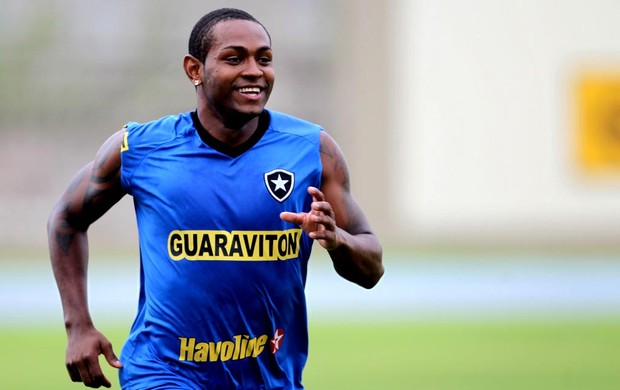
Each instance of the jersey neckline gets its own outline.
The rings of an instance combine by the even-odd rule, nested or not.
[[[197,111],[192,111],[191,116],[193,124],[197,131],[199,136],[204,143],[215,150],[228,156],[234,158],[239,156],[254,146],[262,137],[268,129],[270,122],[270,116],[268,110],[263,110],[259,117],[259,122],[257,128],[248,140],[237,146],[233,147],[215,138],[203,127],[198,118]]]

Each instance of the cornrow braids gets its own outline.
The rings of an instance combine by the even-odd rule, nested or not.
[[[214,39],[212,32],[214,26],[220,22],[228,20],[246,20],[254,22],[262,26],[271,41],[269,33],[265,27],[258,20],[248,13],[242,10],[233,8],[220,8],[209,13],[202,17],[195,25],[190,35],[188,47],[188,53],[203,63],[213,43]]]

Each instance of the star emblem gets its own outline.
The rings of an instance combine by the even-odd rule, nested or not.
[[[276,191],[280,189],[286,191],[286,187],[284,186],[290,181],[288,180],[284,180],[282,179],[280,174],[278,174],[278,176],[276,180],[271,180],[271,181],[275,186],[274,191]]]
[[[276,330],[272,339],[270,343],[270,348],[272,353],[275,354],[280,348],[283,340],[284,332],[282,329],[276,329]]]
[[[279,202],[282,202],[288,198],[292,193],[294,188],[295,178],[295,174],[283,169],[275,169],[264,174],[264,182],[269,193],[273,198]]]

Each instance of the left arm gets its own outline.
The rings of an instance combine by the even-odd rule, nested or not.
[[[350,189],[349,171],[343,153],[333,139],[327,133],[321,132],[321,158],[323,169],[321,190],[309,186],[308,191],[314,198],[309,212],[295,213],[285,212],[280,215],[283,220],[297,224],[322,246],[327,250],[333,262],[335,269],[340,276],[365,288],[371,288],[376,285],[384,272],[382,261],[382,248],[377,237],[373,232],[361,208],[352,195]]]

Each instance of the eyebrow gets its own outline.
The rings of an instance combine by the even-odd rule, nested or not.
[[[239,51],[248,51],[246,47],[242,46],[231,45],[223,48],[222,49],[222,50],[231,49]],[[264,51],[271,50],[273,49],[269,46],[262,46],[256,51]]]

